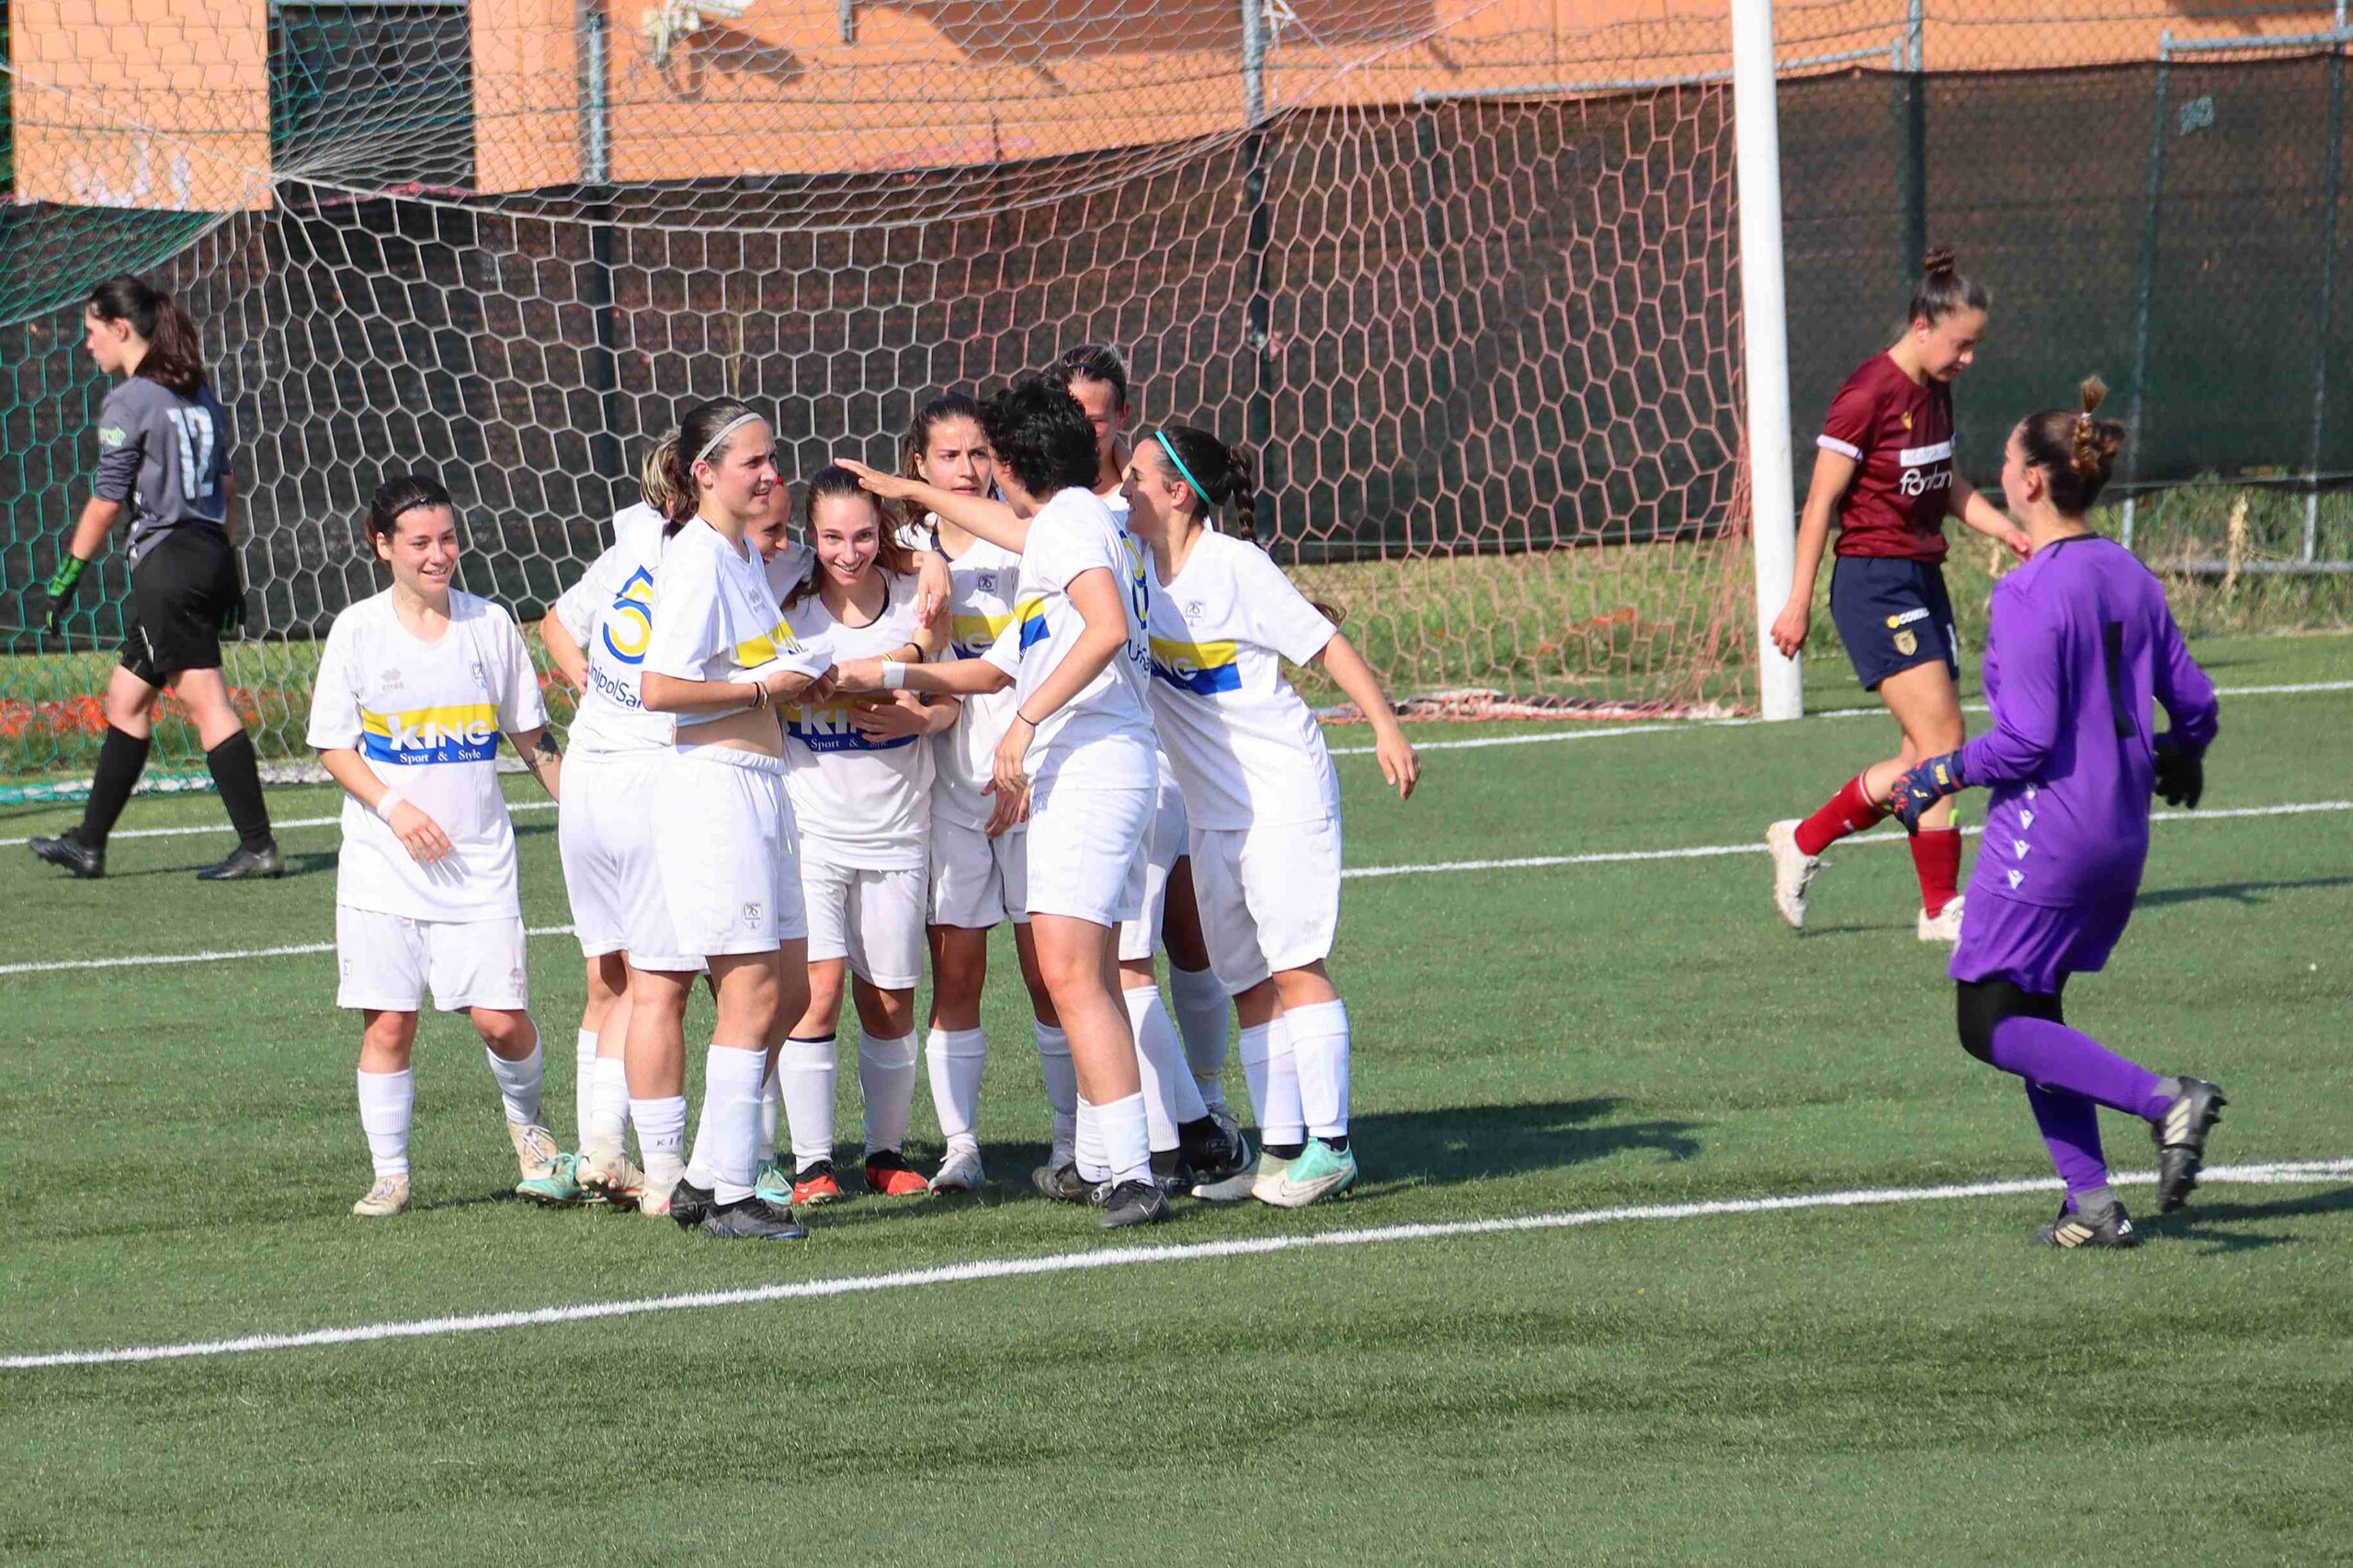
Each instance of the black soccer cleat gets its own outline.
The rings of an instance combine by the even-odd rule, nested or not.
[[[196,873],[198,880],[210,881],[276,879],[285,876],[286,866],[274,840],[269,840],[257,849],[249,849],[240,846],[220,863],[201,869]]]
[[[84,844],[72,831],[56,836],[33,836],[28,842],[28,847],[40,860],[67,869],[78,880],[97,880],[104,876],[105,853],[102,846],[95,847]]]
[[[1078,1175],[1074,1163],[1066,1163],[1057,1165],[1041,1165],[1032,1170],[1031,1184],[1043,1196],[1057,1202],[1085,1203],[1089,1201],[1095,1186]]]
[[[1100,1200],[1099,1227],[1107,1230],[1166,1221],[1173,1214],[1166,1196],[1154,1182],[1131,1181],[1109,1187]]]
[[[2160,1213],[2171,1213],[2186,1204],[2201,1170],[2207,1135],[2228,1102],[2217,1085],[2201,1079],[2183,1077],[2184,1093],[2173,1099],[2161,1119],[2152,1123],[2152,1134],[2158,1150],[2157,1201]]]
[[[2036,1235],[2039,1244],[2063,1249],[2087,1248],[2126,1249],[2139,1245],[2141,1239],[2121,1205],[2112,1202],[2095,1213],[2086,1214],[2063,1206],[2056,1219]]]
[[[684,1230],[695,1230],[712,1215],[717,1207],[714,1190],[695,1186],[682,1175],[673,1190],[669,1212],[672,1219]]]
[[[1197,1184],[1213,1184],[1234,1176],[1250,1164],[1253,1153],[1247,1135],[1229,1110],[1213,1107],[1207,1117],[1179,1128],[1181,1165],[1189,1166],[1192,1178],[1184,1190]]]
[[[794,1241],[806,1239],[809,1233],[788,1208],[779,1208],[756,1195],[737,1201],[711,1208],[698,1228],[703,1235],[728,1240]],[[674,1196],[674,1216],[678,1202]]]

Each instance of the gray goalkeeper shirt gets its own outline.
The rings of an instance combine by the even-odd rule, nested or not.
[[[98,498],[132,506],[127,557],[133,567],[167,533],[183,525],[206,524],[218,528],[225,526],[227,461],[233,433],[228,413],[208,386],[186,400],[153,380],[133,375],[113,389],[104,402],[98,418],[99,450],[95,488]]]

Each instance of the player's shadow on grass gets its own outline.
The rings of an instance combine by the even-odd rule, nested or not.
[[[2139,1222],[2145,1231],[2179,1242],[2195,1244],[2207,1254],[2229,1254],[2296,1244],[2309,1238],[2296,1233],[2272,1233],[2228,1229],[2234,1223],[2269,1221],[2304,1217],[2353,1213],[2353,1186],[2267,1202],[2214,1202],[2200,1199],[2184,1210]]]
[[[2262,904],[2264,893],[2335,888],[2353,885],[2353,875],[2336,875],[2317,878],[2234,882],[2193,887],[2142,892],[2137,902],[2142,908],[2216,900],[2248,905]]]
[[[1465,1106],[1354,1116],[1349,1129],[1367,1167],[1367,1179],[1449,1184],[1574,1166],[1633,1150],[1661,1153],[1679,1162],[1702,1152],[1695,1123],[1661,1120],[1617,1121],[1610,1119],[1623,1100],[1613,1096],[1591,1096],[1575,1100],[1496,1106]]]

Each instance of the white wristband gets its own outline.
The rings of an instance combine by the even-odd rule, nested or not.
[[[376,815],[389,825],[396,808],[405,801],[405,795],[396,787],[387,787],[373,809]]]
[[[885,690],[896,691],[905,688],[906,666],[905,662],[892,660],[883,660],[881,665],[881,684]]]

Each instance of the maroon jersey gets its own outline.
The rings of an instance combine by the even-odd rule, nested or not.
[[[1939,382],[1918,385],[1882,351],[1851,374],[1831,403],[1817,447],[1853,458],[1859,466],[1840,505],[1840,530],[1834,548],[1836,555],[1906,559],[1939,564],[1948,551],[1942,528],[1952,482],[1953,423],[1949,386]]]

